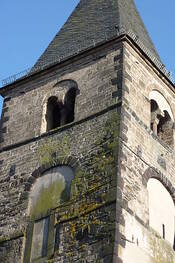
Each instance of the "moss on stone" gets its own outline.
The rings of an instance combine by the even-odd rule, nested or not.
[[[21,230],[19,231],[14,231],[14,232],[10,234],[5,236],[4,234],[4,236],[0,236],[0,243],[1,243],[15,239],[20,238],[18,237],[23,237],[24,235],[23,231]]]
[[[117,158],[118,152],[118,143],[119,123],[119,118],[117,113],[113,113],[107,121],[104,128],[102,129],[101,133],[102,134],[98,136],[96,143],[97,145],[101,146],[101,147],[94,159],[94,167],[97,172],[106,173],[111,173],[111,168],[112,170],[115,166],[115,162]]]
[[[44,144],[40,145],[37,151],[37,159],[38,159],[41,166],[53,166],[57,164],[57,157],[58,155],[63,156],[69,156],[70,154],[70,142],[71,144],[70,138],[68,135],[64,135],[59,141],[52,141],[52,139],[48,139]]]
[[[103,206],[108,203],[114,202],[116,199],[116,173],[118,150],[118,143],[119,121],[118,113],[114,111],[109,118],[103,125],[98,135],[94,144],[94,151],[88,156],[87,165],[83,168],[78,168],[75,172],[75,177],[72,183],[71,192],[71,201],[66,206],[73,208],[68,211],[60,214],[60,207],[58,208],[58,212],[60,215],[59,223],[60,222],[76,217],[81,218],[85,215]],[[111,190],[108,192],[103,192],[99,194],[99,198],[98,202],[94,200],[94,201],[87,202],[87,197],[101,189],[105,186],[109,186],[107,187]],[[89,184],[90,178],[92,177],[91,173],[95,174],[98,180],[93,180],[93,184]],[[81,194],[81,201],[79,206],[74,204],[79,204],[80,192]],[[88,166],[88,169],[85,168]]]
[[[93,215],[93,211],[97,210],[110,203],[115,202],[116,196],[116,172],[118,152],[118,143],[119,121],[118,112],[113,112],[106,121],[102,124],[95,141],[92,146],[92,150],[84,160],[82,167],[77,168],[75,172],[75,177],[72,182],[71,191],[71,199],[62,205],[59,202],[65,189],[65,185],[56,185],[56,183],[52,184],[46,189],[42,189],[41,194],[36,204],[33,208],[31,214],[33,219],[41,216],[47,214],[49,209],[54,209],[57,205],[58,220],[57,224],[66,220],[70,220],[70,235],[72,244],[76,243],[76,234],[79,229],[84,230],[88,227],[88,232],[94,232],[96,235],[100,226],[105,224],[100,219]],[[45,144],[41,145],[38,149],[37,155],[41,165],[47,166],[52,166],[57,165],[58,161],[57,158],[61,156],[66,158],[70,156],[70,148],[71,142],[67,135],[58,141],[48,140]],[[100,239],[104,238],[107,233],[113,231],[114,233],[115,223],[106,222],[105,231],[98,233]],[[105,255],[111,252],[112,246],[106,249]],[[87,152],[83,152],[81,156],[87,156]],[[66,256],[71,260],[71,252]],[[105,187],[112,192],[106,192]],[[52,262],[52,260],[46,262]],[[62,209],[60,213],[60,208]]]
[[[65,187],[65,182],[64,182],[60,180],[59,181],[53,182],[46,188],[42,188],[38,199],[36,204],[31,208],[31,212],[30,214],[32,219],[35,219],[39,217],[47,215],[48,211],[58,206],[60,202],[62,192],[64,191]]]

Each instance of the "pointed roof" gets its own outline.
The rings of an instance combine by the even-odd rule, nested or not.
[[[102,41],[107,41],[113,37],[117,36],[117,31],[122,29],[124,33],[125,32],[132,31],[137,37],[152,54],[160,62],[160,58],[137,10],[133,0],[80,0],[79,4],[75,9],[62,28],[56,35],[45,51],[39,59],[35,65],[35,67],[40,67],[54,63],[58,61],[63,57],[65,58],[69,56],[77,53]]]

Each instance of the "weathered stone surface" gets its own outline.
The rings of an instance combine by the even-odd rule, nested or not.
[[[117,59],[114,63],[115,54],[122,54],[122,44],[115,44],[115,45],[101,49],[96,49],[78,60],[72,61],[56,68],[55,70],[44,74],[39,74],[37,78],[29,79],[26,83],[17,85],[13,88],[6,95],[12,99],[5,101],[4,108],[2,115],[2,129],[7,132],[2,134],[1,138],[6,140],[1,142],[1,147],[3,147],[18,143],[39,136],[42,132],[42,121],[45,116],[44,109],[48,98],[55,95],[62,99],[63,91],[57,84],[64,80],[72,80],[76,82],[80,91],[76,98],[75,111],[75,121],[83,119],[93,114],[98,112],[115,103],[119,95],[112,96],[113,93],[118,90],[116,86],[112,84],[114,80],[118,78],[118,71],[121,71],[120,65],[118,70],[115,70],[115,66]],[[97,61],[92,60],[97,53],[102,57]],[[4,112],[8,106],[8,112]],[[22,90],[25,93],[21,94]],[[8,121],[6,117],[9,117]]]
[[[0,243],[0,262],[5,263],[12,263],[12,262],[16,263],[21,261],[22,252],[22,248],[23,238],[19,238],[17,239],[11,240],[4,242]]]
[[[19,230],[26,240],[19,245],[19,251],[24,251],[23,256],[18,252],[17,258],[22,259],[25,263],[29,262],[32,249],[31,245],[35,219],[39,219],[38,214],[30,216],[29,197],[35,183],[47,170],[53,167],[62,165],[72,167],[75,177],[72,181],[71,194],[68,200],[58,203],[57,207],[53,206],[50,214],[54,214],[53,233],[55,233],[55,242],[49,243],[52,248],[49,252],[53,262],[83,262],[84,258],[88,262],[111,262],[113,255],[115,235],[116,196],[117,174],[118,135],[120,111],[121,104],[117,95],[112,95],[117,90],[117,86],[112,84],[112,79],[116,79],[117,73],[115,68],[114,56],[122,53],[122,45],[115,46],[115,50],[111,47],[99,50],[99,54],[103,55],[99,60],[93,61],[92,56],[88,55],[74,65],[72,69],[66,67],[58,70],[56,74],[41,76],[33,83],[29,82],[23,86],[14,88],[12,92],[8,107],[9,120],[5,122],[9,132],[5,135],[0,155],[1,165],[1,171],[0,178],[1,182],[0,229],[1,236],[0,245],[7,239],[11,242],[22,239],[17,234]],[[43,105],[41,102],[48,96],[55,92],[59,93],[53,85],[64,79],[73,79],[77,82],[80,93],[77,97],[74,122],[44,134],[40,134]],[[16,253],[12,245],[9,245],[10,253]],[[26,92],[22,95],[17,95],[20,89]],[[0,257],[6,257],[2,250]],[[50,198],[48,194],[45,199]],[[17,263],[19,260],[15,258]]]
[[[149,62],[145,60],[127,42],[115,43],[115,42],[89,52],[78,58],[70,61],[38,76],[17,84],[8,92],[8,98],[4,104],[4,112],[2,120],[2,128],[6,128],[1,140],[0,165],[0,258],[2,262],[18,263],[22,260],[26,263],[30,261],[33,225],[36,218],[31,218],[29,214],[28,203],[32,187],[45,172],[56,166],[70,166],[76,175],[72,182],[69,200],[60,203],[50,211],[52,226],[51,232],[55,239],[55,243],[49,238],[49,252],[50,262],[99,262],[130,263],[130,259],[138,253],[142,258],[144,263],[161,258],[161,248],[165,247],[164,261],[171,263],[174,256],[172,248],[151,230],[149,224],[149,212],[147,183],[150,178],[156,178],[163,184],[175,202],[175,156],[174,147],[170,147],[153,133],[150,127],[150,110],[149,93],[154,89],[158,90],[164,96],[171,106],[174,117],[175,115],[175,96],[169,83],[159,75]],[[41,135],[41,129],[44,104],[50,95],[62,93],[54,84],[67,79],[75,80],[80,91],[75,102],[75,122]]]
[[[122,185],[121,194],[117,196],[121,203],[121,212],[123,216],[123,220],[119,224],[119,233],[123,236],[124,244],[118,246],[119,241],[117,241],[118,256],[115,262],[120,258],[121,262],[128,263],[131,259],[135,262],[174,262],[174,253],[172,245],[170,247],[168,242],[164,240],[155,232],[150,229],[149,224],[149,209],[147,183],[150,178],[158,179],[169,192],[174,202],[174,192],[175,180],[174,176],[175,170],[175,158],[174,145],[169,146],[154,134],[150,128],[151,117],[149,95],[152,90],[158,90],[165,98],[171,107],[174,116],[175,113],[175,94],[167,83],[157,75],[151,66],[146,63],[129,45],[125,43],[124,48],[124,62],[123,60],[124,69],[130,78],[123,77],[123,85],[128,87],[127,91],[123,90],[123,103],[120,128],[121,139],[120,142],[119,167],[118,176],[122,178],[117,181],[122,181]]]

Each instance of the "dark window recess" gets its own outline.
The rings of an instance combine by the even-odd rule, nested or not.
[[[55,238],[55,242],[54,251],[58,249],[59,248],[60,240],[60,225],[57,225],[56,229]]]
[[[82,241],[88,239],[88,228],[84,228],[86,229],[82,229],[77,233],[76,238],[78,241]]]
[[[15,164],[11,166],[10,169],[9,175],[12,176],[15,174],[16,169],[16,165]]]
[[[47,122],[47,129],[48,131],[55,128],[60,126],[61,122],[61,118],[60,114],[62,105],[61,105],[60,101],[59,103],[57,97],[51,97],[48,99],[47,110],[46,118]]]
[[[162,224],[162,236],[164,240],[165,238],[165,226],[166,225]]]
[[[66,119],[65,117],[66,121],[65,119],[66,123],[65,124],[69,123],[74,121],[74,114],[75,102],[76,94],[76,90],[75,88],[71,88],[67,93],[65,97],[64,103],[66,110],[66,117],[65,115]]]
[[[54,158],[55,159],[57,155],[56,152],[54,152],[51,154],[52,158]]]
[[[43,237],[42,252],[42,257],[46,257],[47,256],[48,242],[49,226],[49,222],[50,220],[49,219],[51,218],[47,217],[44,222]]]
[[[61,126],[65,125],[74,121],[74,112],[76,93],[76,88],[71,88],[67,93],[64,100],[64,104],[62,101],[58,101],[58,98],[54,96],[53,96],[48,99],[47,108],[46,120],[47,122],[47,131],[54,129]]]

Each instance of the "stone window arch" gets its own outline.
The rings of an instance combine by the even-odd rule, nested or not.
[[[147,187],[148,192],[149,212],[149,223],[150,227],[154,229],[157,233],[158,232],[161,237],[169,242],[174,249],[175,219],[175,215],[174,202],[170,194],[163,184],[157,179],[155,178],[151,178],[148,180]]]
[[[150,127],[154,133],[156,135],[163,141],[167,144],[173,147],[174,143],[173,120],[174,120],[172,112],[170,107],[168,103],[161,93],[155,90],[151,91],[149,98],[150,100],[150,108],[151,116],[150,123]]]
[[[23,262],[27,263],[34,262],[40,262],[44,260],[48,259],[53,255],[54,251],[54,246],[56,229],[54,227],[55,217],[54,213],[54,209],[63,203],[70,199],[71,188],[72,182],[74,178],[74,173],[72,168],[68,166],[57,166],[46,171],[38,178],[30,189],[28,207],[28,214],[30,222],[29,222],[26,235],[24,258]]]
[[[43,111],[43,115],[41,127],[41,133],[46,132],[65,125],[74,121],[75,119],[75,111],[76,97],[79,93],[79,91],[78,86],[76,82],[72,80],[65,80],[58,83],[54,86],[52,91],[48,94],[45,103],[44,101]]]

